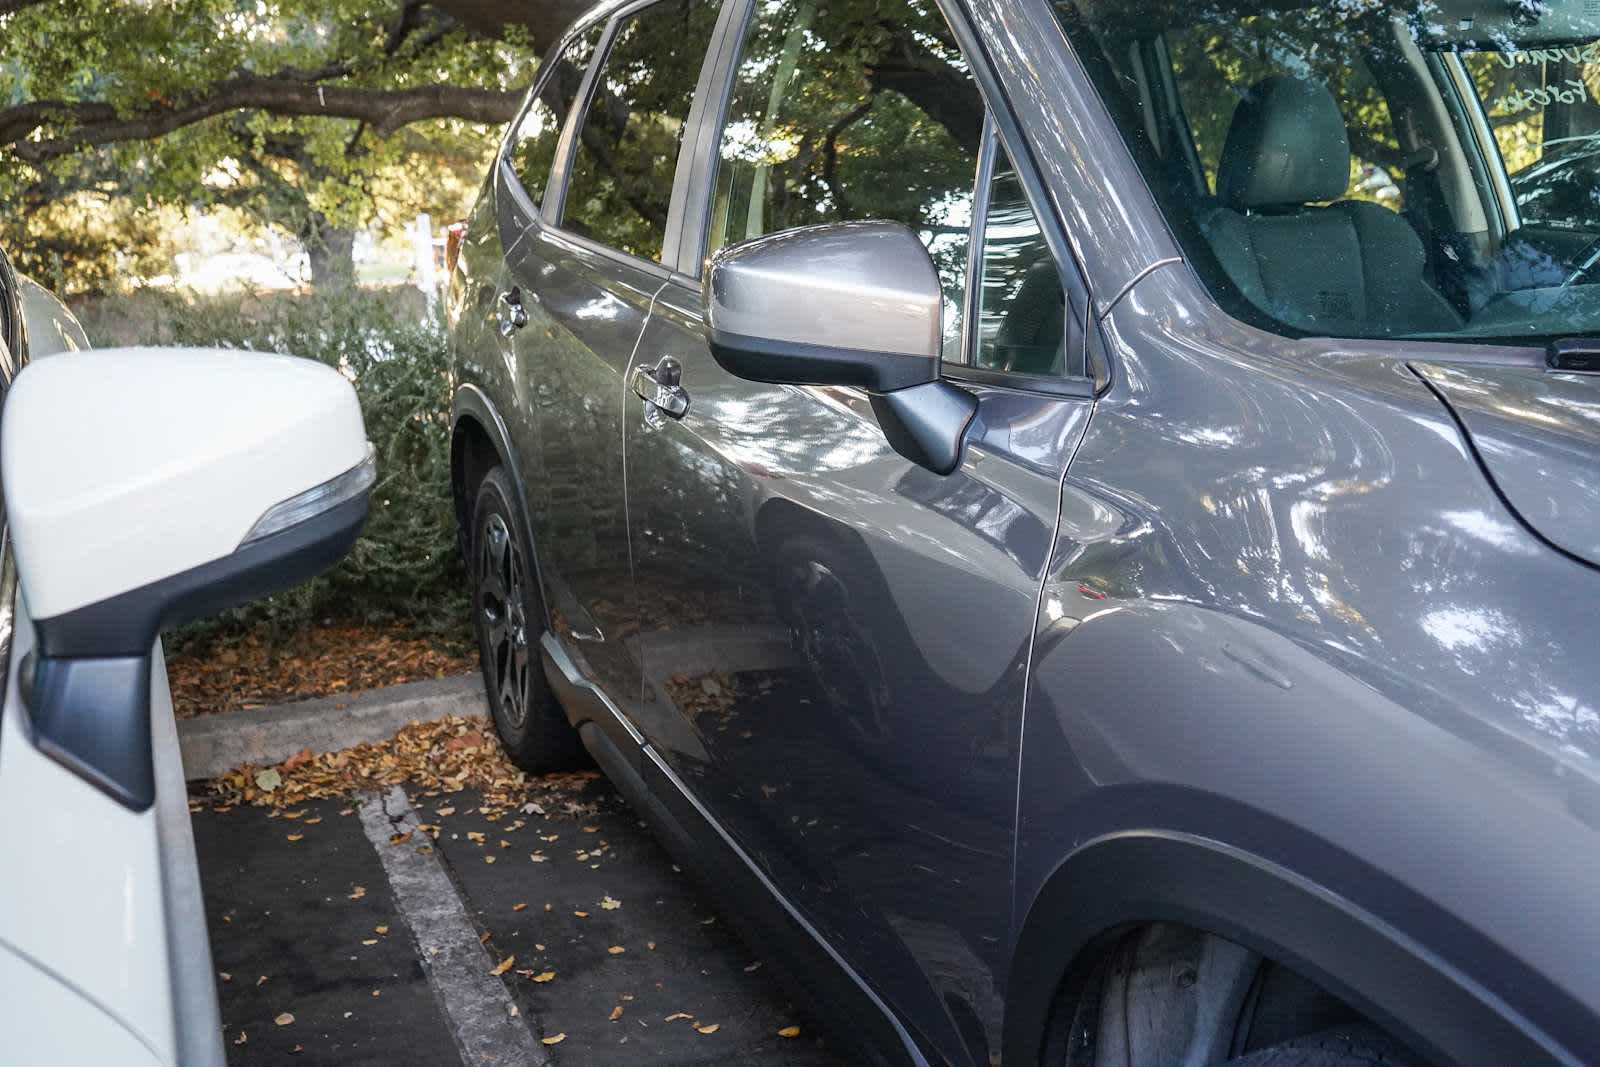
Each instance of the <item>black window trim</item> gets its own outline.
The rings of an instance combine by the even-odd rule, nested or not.
[[[692,184],[686,187],[677,246],[676,271],[689,284],[698,287],[702,279],[707,247],[706,232],[710,223],[721,136],[728,115],[744,39],[756,9],[756,0],[726,0],[727,16],[721,24],[722,34],[706,87],[709,95],[701,112],[702,128],[698,131],[694,156],[689,172]]]
[[[702,93],[708,90],[708,67],[713,64],[712,53],[721,54],[721,35],[725,29],[728,8],[742,0],[701,0],[719,6],[718,16],[701,62],[701,69],[685,124],[684,135],[678,155],[664,233],[661,259],[648,259],[620,250],[561,225],[578,131],[592,103],[595,88],[622,21],[644,9],[671,0],[623,0],[611,7],[606,27],[581,84],[579,94],[565,122],[540,210],[534,220],[534,226],[547,234],[621,264],[645,270],[663,279],[671,277],[678,252],[676,247],[686,193],[679,188],[686,179],[685,156],[691,151],[690,138],[698,145],[700,135],[693,125],[702,109]]]

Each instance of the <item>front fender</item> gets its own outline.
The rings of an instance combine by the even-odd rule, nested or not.
[[[1460,970],[1369,912],[1290,871],[1218,841],[1177,832],[1133,830],[1092,839],[1065,858],[1036,895],[1019,932],[1009,974],[1002,1063],[1036,1064],[1057,1003],[1073,1003],[1094,965],[1122,932],[1149,921],[1173,922],[1213,932],[1292,968],[1346,1001],[1415,1047],[1451,1064],[1534,1065],[1579,1063]]]
[[[1068,628],[1041,631],[1028,707],[1019,808],[1018,909],[1006,1028],[1007,1063],[1030,1063],[1056,991],[1099,939],[1130,924],[1157,919],[1192,924],[1241,942],[1298,970],[1445,1062],[1486,1065],[1589,1062],[1600,1055],[1592,973],[1600,927],[1592,858],[1565,845],[1591,832],[1539,774],[1523,774],[1483,748],[1397,704],[1323,656],[1247,619],[1181,602],[1125,602]]]

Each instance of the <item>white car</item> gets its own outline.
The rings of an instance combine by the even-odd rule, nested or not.
[[[4,488],[4,527],[0,531],[0,802],[0,852],[5,858],[0,887],[0,1060],[16,1064],[222,1065],[224,1056],[212,965],[170,695],[158,635],[162,628],[302,581],[340,559],[365,521],[374,465],[353,388],[336,371],[312,361],[251,353],[149,349],[89,350],[80,327],[58,300],[15,275],[0,252],[0,482]]]

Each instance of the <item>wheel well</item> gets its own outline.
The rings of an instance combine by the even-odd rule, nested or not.
[[[476,418],[464,414],[457,422],[452,436],[451,455],[451,475],[452,493],[457,520],[458,542],[465,559],[465,540],[470,522],[470,510],[477,491],[488,471],[501,463],[501,458],[484,426]]]
[[[1243,947],[1286,968],[1391,1034],[1425,1061],[1458,1064],[1551,1064],[1568,1062],[1540,1031],[1415,937],[1425,930],[1427,902],[1409,899],[1400,911],[1411,921],[1403,931],[1291,872],[1216,842],[1188,835],[1145,830],[1116,833],[1089,840],[1064,859],[1034,895],[1014,936],[1004,1026],[1004,1063],[1041,1063],[1056,1006],[1090,988],[1106,958],[1129,933],[1156,922],[1190,928]],[[1367,871],[1368,881],[1381,881],[1381,876]]]
[[[1219,1063],[1337,1027],[1369,1023],[1353,1007],[1292,968],[1212,932],[1177,923],[1151,922],[1124,926],[1097,940],[1079,956],[1056,992],[1041,1061],[1071,1067],[1093,1067],[1098,1064]]]

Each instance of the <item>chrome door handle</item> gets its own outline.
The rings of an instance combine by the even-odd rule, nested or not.
[[[529,320],[527,312],[522,303],[520,288],[514,287],[510,291],[501,293],[498,299],[498,312],[499,332],[502,337],[508,338],[516,331],[526,326]]]
[[[663,357],[654,367],[640,366],[634,369],[631,379],[632,392],[646,402],[646,417],[665,415],[674,419],[681,419],[688,411],[691,399],[681,385],[681,365],[671,357]]]

